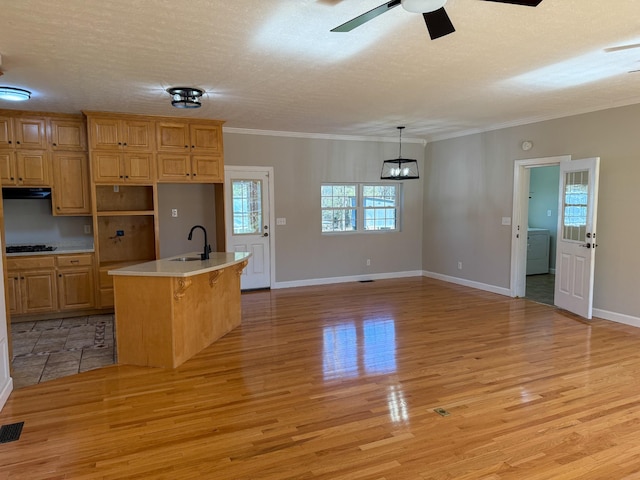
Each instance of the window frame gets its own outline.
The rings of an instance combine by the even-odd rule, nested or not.
[[[320,188],[320,226],[322,235],[340,235],[363,234],[369,234],[392,233],[401,231],[401,221],[403,209],[402,200],[402,187],[400,182],[323,182]],[[354,207],[322,207],[323,199],[322,190],[325,187],[334,187],[336,186],[349,187],[356,186],[356,201]],[[351,230],[325,231],[323,228],[324,218],[323,213],[328,210],[335,210],[337,209],[345,209],[354,210],[356,217],[355,228]],[[364,192],[365,187],[395,187],[394,207],[370,206],[364,206],[365,197]],[[365,229],[366,220],[365,215],[366,210],[379,210],[393,208],[395,211],[395,228],[391,229],[378,228],[376,229]],[[370,198],[370,195],[365,198]]]

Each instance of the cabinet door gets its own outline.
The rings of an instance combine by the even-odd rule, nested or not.
[[[222,158],[218,156],[206,155],[192,155],[192,166],[193,170],[192,177],[192,181],[200,183],[224,183],[223,163]]]
[[[188,152],[190,148],[189,133],[189,126],[187,123],[173,122],[158,122],[156,125],[156,131],[157,151],[175,152]]]
[[[125,172],[125,182],[130,183],[153,183],[154,174],[153,173],[152,154],[124,154]]]
[[[45,271],[30,271],[21,273],[21,287],[23,290],[23,309],[22,313],[36,313],[51,312],[57,309],[55,274],[54,270],[49,270]]]
[[[220,125],[212,125],[190,124],[190,135],[191,149],[193,153],[222,154],[222,130]]]
[[[11,271],[7,273],[8,277],[7,288],[8,296],[7,300],[9,304],[9,313],[13,315],[22,313],[22,304],[20,284],[20,272],[11,272]]]
[[[17,184],[15,168],[16,164],[15,159],[15,153],[11,151],[0,151],[0,180],[2,185],[15,185]]]
[[[163,182],[191,182],[190,154],[157,154],[158,177],[158,181]]]
[[[82,151],[86,150],[86,129],[82,120],[62,119],[50,119],[51,133],[51,144],[53,150],[78,151]]]
[[[19,185],[28,186],[50,186],[48,158],[47,152],[39,151],[16,151],[17,165],[17,176]]]
[[[67,215],[90,214],[88,160],[86,154],[82,153],[66,153],[56,152],[53,158],[53,211],[54,215]]]
[[[13,138],[12,121],[11,117],[5,116],[0,116],[0,147],[13,147]]]
[[[92,149],[119,150],[122,148],[122,142],[120,139],[119,130],[120,122],[118,119],[106,118],[89,118],[89,135],[90,145]]]
[[[91,155],[92,176],[95,183],[103,183],[118,184],[124,182],[124,176],[121,165],[121,154],[108,152],[93,152]]]
[[[59,308],[64,311],[69,310],[91,308],[95,305],[94,298],[93,269],[90,267],[70,269],[68,268],[58,270],[58,280]]]
[[[153,150],[155,145],[154,138],[154,134],[152,122],[148,121],[132,120],[121,120],[121,126],[123,147],[128,151],[149,151]]]
[[[15,139],[16,148],[37,149],[46,149],[47,145],[46,132],[46,123],[44,118],[21,118],[23,117],[14,119]]]

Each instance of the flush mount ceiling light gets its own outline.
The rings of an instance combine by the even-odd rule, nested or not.
[[[399,155],[397,159],[385,160],[383,163],[381,175],[380,179],[387,180],[394,180],[417,179],[420,177],[419,176],[417,160],[413,159],[406,159],[402,158],[401,149],[401,141],[402,131],[405,127],[400,125],[398,128],[400,136],[399,149]]]
[[[30,99],[31,92],[26,90],[17,88],[4,86],[0,86],[0,100],[17,101],[25,101]]]
[[[204,91],[200,89],[191,87],[173,87],[166,90],[171,96],[171,105],[177,108],[197,108],[201,107],[200,98],[204,93]]]

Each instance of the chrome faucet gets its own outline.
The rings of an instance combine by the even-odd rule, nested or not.
[[[188,235],[188,240],[192,240],[193,231],[197,228],[201,228],[204,233],[204,251],[201,255],[201,260],[205,260],[210,259],[209,254],[211,251],[211,247],[207,242],[207,234],[206,230],[203,226],[199,225],[194,225],[191,229]]]

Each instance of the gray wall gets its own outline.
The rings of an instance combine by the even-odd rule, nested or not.
[[[206,228],[208,236],[208,242],[216,252],[215,239],[215,202],[213,185],[193,184],[158,184],[158,216],[160,247],[160,257],[164,258],[191,252],[202,252],[204,243],[203,232],[199,229],[194,232],[192,242],[187,239],[189,231],[193,225],[200,224]],[[171,208],[178,208],[178,217],[171,217]]]
[[[320,187],[323,182],[379,182],[382,160],[398,157],[398,143],[392,142],[299,138],[231,133],[224,132],[225,164],[240,166],[274,166],[275,217],[286,217],[287,225],[271,227],[275,234],[276,282],[291,282],[326,278],[421,270],[422,240],[422,184],[420,180],[406,181],[402,184],[404,189],[402,231],[390,233],[348,234],[329,235],[321,233],[320,200]],[[417,159],[422,169],[425,149],[421,143],[402,143],[403,157]],[[371,258],[371,266],[366,266],[366,258]]]
[[[555,263],[557,232],[559,189],[559,166],[548,166],[546,167],[538,167],[530,169],[530,184],[528,218],[528,227],[548,229],[550,233],[549,268],[555,269]],[[546,215],[550,210],[551,216]]]
[[[424,172],[423,270],[509,289],[510,270],[511,227],[501,225],[501,216],[512,216],[513,178],[514,161],[520,159],[546,157],[569,154],[575,159],[601,156],[597,239],[599,244],[595,267],[594,308],[640,318],[640,302],[637,293],[640,282],[640,251],[637,247],[637,240],[640,236],[640,224],[636,210],[640,202],[640,136],[637,132],[637,120],[640,116],[640,105],[612,109],[430,143],[427,147]],[[524,139],[533,141],[534,148],[526,153],[521,150],[520,145]],[[456,270],[456,261],[464,261],[463,271]]]

